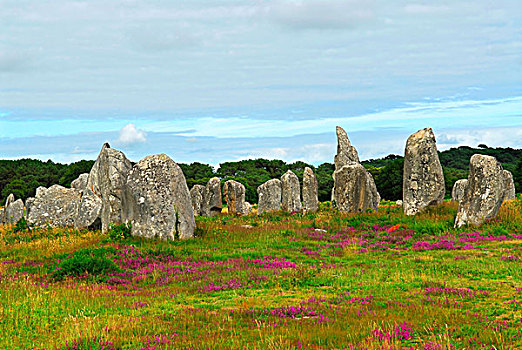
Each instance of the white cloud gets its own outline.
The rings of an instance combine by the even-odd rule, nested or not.
[[[137,143],[142,143],[146,141],[146,134],[143,130],[137,129],[133,123],[131,123],[126,125],[120,130],[119,137],[116,142],[122,145],[129,145]]]

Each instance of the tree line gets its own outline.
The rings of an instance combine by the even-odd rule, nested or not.
[[[326,163],[316,166],[299,161],[290,164],[280,160],[255,159],[221,163],[217,169],[213,169],[210,165],[197,162],[189,164],[179,164],[185,175],[189,189],[196,184],[205,185],[211,177],[217,176],[224,181],[232,179],[242,183],[246,189],[246,200],[251,203],[257,203],[257,187],[270,179],[279,178],[288,170],[293,171],[299,178],[302,184],[303,173],[306,166],[314,169],[318,182],[318,193],[320,201],[330,201],[333,182],[334,164]],[[36,188],[40,186],[49,187],[55,184],[59,184],[65,187],[70,187],[70,183],[82,173],[88,173],[94,164],[93,160],[84,160],[68,164],[53,163],[50,159],[46,162],[30,159],[19,160],[0,160],[0,189],[1,203],[3,204],[10,193],[14,194],[16,198],[26,199],[35,196]],[[513,172],[517,194],[522,192],[522,149],[504,148],[492,148],[480,144],[478,148],[463,146],[438,153],[444,172],[446,191],[446,197],[450,198],[453,185],[458,179],[467,178],[470,159],[472,155],[477,153],[496,157],[502,164],[505,169]],[[378,190],[382,198],[388,200],[402,199],[402,181],[404,160],[402,156],[392,154],[382,158],[366,160],[361,162],[373,176]]]

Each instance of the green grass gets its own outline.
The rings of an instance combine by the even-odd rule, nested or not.
[[[129,237],[127,227],[116,226],[108,233],[59,229],[0,228],[0,348],[13,349],[297,349],[514,349],[522,347],[522,208],[520,200],[504,204],[498,218],[479,228],[453,229],[456,205],[447,203],[415,217],[405,217],[396,206],[383,206],[377,212],[354,215],[337,213],[325,206],[317,214],[293,215],[278,213],[240,218],[227,216],[197,219],[196,238],[184,241],[163,242]]]

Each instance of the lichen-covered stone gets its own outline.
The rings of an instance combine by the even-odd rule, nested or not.
[[[464,195],[468,181],[467,179],[460,179],[455,182],[453,187],[452,190],[452,201],[460,202],[464,196]]]
[[[467,224],[477,226],[481,225],[487,220],[494,218],[496,216],[505,196],[505,177],[502,166],[494,157],[476,154],[471,157],[468,181],[464,195],[460,202],[455,222],[455,227],[460,227]]]
[[[223,192],[224,196],[227,203],[228,213],[232,215],[241,215],[239,216],[248,215],[251,211],[251,206],[245,202],[245,189],[244,185],[236,181],[232,180],[229,180],[224,183]]]
[[[376,188],[373,178],[360,163],[351,164],[343,166],[340,170],[337,170],[333,173],[335,186],[333,192],[333,196],[335,201],[335,205],[340,211],[351,212],[363,212],[369,209],[376,209],[380,201],[380,196]]]
[[[205,186],[204,186],[197,184],[195,185],[194,185],[190,191],[191,201],[195,217],[196,216],[201,216],[202,214],[202,208],[204,205],[204,198]]]
[[[298,177],[290,170],[281,176],[282,198],[282,203],[281,207],[284,212],[297,212],[301,211],[302,207],[301,201],[300,186]]]
[[[86,188],[89,176],[89,173],[84,173],[80,175],[79,176],[79,177],[71,182],[71,188],[74,188],[78,190],[82,191]]]
[[[258,214],[274,211],[281,210],[282,192],[282,187],[280,179],[272,179],[267,181],[261,185],[257,187],[258,199]]]
[[[437,152],[435,136],[431,128],[425,128],[413,134],[408,138],[405,149],[403,180],[403,207],[405,215],[414,215],[425,210],[428,206],[442,203],[445,195],[445,185],[442,167],[439,160]]]
[[[378,192],[372,175],[360,164],[358,155],[356,149],[352,146],[344,129],[338,126],[336,130],[337,132],[337,153],[335,157],[335,170],[333,174],[334,186],[332,190],[332,202],[339,211],[359,212],[377,208],[380,201],[380,196]]]
[[[84,187],[82,191],[81,201],[79,206],[78,213],[75,219],[75,227],[79,229],[87,228],[92,229],[101,229],[102,225],[102,220],[101,222],[103,203],[101,197],[97,196],[90,188]]]
[[[214,177],[210,179],[205,187],[205,190],[203,196],[202,216],[210,217],[218,215],[221,213],[223,204],[222,200],[221,187],[221,183],[220,178]]]
[[[58,185],[53,185],[47,189],[38,191],[36,196],[30,208],[27,218],[28,223],[32,225],[70,226],[74,226],[75,220],[76,219],[81,198],[81,192],[73,188],[68,188]]]
[[[21,199],[15,200],[14,194],[10,194],[7,199],[5,205],[3,213],[3,217],[1,218],[1,222],[8,225],[12,225],[17,223],[24,215],[24,204]]]
[[[29,215],[32,205],[34,202],[35,198],[34,197],[31,197],[27,198],[25,203],[26,211],[26,218]]]
[[[315,212],[319,209],[318,192],[318,184],[317,179],[312,169],[306,166],[303,175],[303,186],[302,190],[303,204],[303,210],[306,212]]]
[[[90,191],[101,199],[102,203],[102,207],[100,215],[102,230],[104,232],[108,231],[109,224],[120,224],[128,221],[128,213],[125,211],[127,206],[123,203],[126,183],[128,174],[132,167],[131,163],[122,152],[111,148],[107,142],[103,146],[98,157],[91,170],[87,182],[86,189]],[[89,197],[81,206],[93,203]]]
[[[512,173],[507,170],[504,170],[503,173],[505,181],[505,195],[504,200],[513,200],[516,198],[516,194],[514,182]]]
[[[164,240],[172,240],[178,237],[185,240],[194,236],[195,222],[191,199],[184,174],[181,169],[171,158],[164,154],[147,156],[138,162],[129,172],[126,187],[126,203],[129,203],[128,212],[132,225],[131,234],[135,236],[150,238],[158,238]]]

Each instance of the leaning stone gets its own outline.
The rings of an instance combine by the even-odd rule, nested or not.
[[[281,197],[282,187],[280,179],[271,179],[262,184],[263,185],[258,186],[257,191],[259,200],[258,201],[258,215],[267,212],[276,211],[281,209]]]
[[[14,199],[14,195],[10,194],[7,199],[4,209],[2,222],[5,224],[10,225],[16,224],[24,215],[24,205],[23,200],[19,199],[15,201]]]
[[[129,205],[132,227],[131,231],[132,235],[148,238],[158,238],[164,240],[172,240],[178,237],[185,240],[194,236],[195,222],[191,199],[184,174],[181,169],[171,158],[164,154],[147,156],[136,164],[129,173],[126,185],[126,201]]]
[[[403,181],[403,206],[405,215],[414,215],[421,212],[429,206],[442,203],[445,195],[445,185],[443,172],[437,152],[435,136],[431,128],[425,128],[413,134],[408,138],[405,149]]]
[[[86,188],[101,199],[102,203],[102,207],[100,216],[103,233],[107,231],[110,224],[120,224],[128,221],[129,215],[124,199],[125,188],[128,174],[132,167],[131,163],[122,152],[111,148],[109,144],[105,143],[102,148],[98,157],[89,174]]]
[[[194,185],[190,191],[192,207],[194,212],[195,217],[196,216],[201,216],[202,214],[202,208],[204,204],[204,200],[203,198],[205,190],[205,186],[204,186],[198,184]]]
[[[337,153],[334,158],[335,168],[337,170],[341,169],[343,166],[355,163],[360,163],[360,162],[357,150],[352,146],[350,141],[345,130],[342,127],[338,126],[336,127],[337,141]]]
[[[306,212],[315,212],[319,209],[318,192],[318,184],[317,179],[312,169],[308,167],[306,167],[303,174],[303,187],[302,191],[303,201],[303,210]]]
[[[229,180],[225,182],[223,189],[223,193],[227,202],[228,213],[231,215],[248,215],[251,211],[251,206],[245,202],[245,185],[233,180]]]
[[[464,195],[468,181],[467,179],[460,179],[455,182],[453,187],[452,190],[452,201],[460,202],[464,196]]]
[[[89,176],[89,174],[88,173],[84,173],[80,175],[79,176],[77,179],[73,180],[71,184],[71,188],[74,188],[78,190],[82,191],[86,188]]]
[[[516,199],[516,195],[514,182],[513,178],[512,173],[506,170],[504,170],[505,186],[505,196],[504,200],[512,200]]]
[[[30,208],[27,218],[29,225],[38,225],[65,226],[74,226],[75,219],[77,215],[81,197],[80,191],[72,188],[68,188],[58,185],[54,185],[44,191],[39,191]]]
[[[297,212],[301,211],[302,207],[301,203],[300,186],[298,177],[290,169],[281,177],[282,193],[282,210],[289,213],[293,212]]]
[[[477,226],[481,225],[487,220],[493,219],[497,214],[505,196],[505,177],[502,166],[494,157],[476,154],[471,157],[470,164],[470,170],[468,178],[468,183],[463,197],[460,202],[455,222],[455,227],[460,227],[467,224]]]
[[[222,200],[221,187],[221,183],[220,178],[214,177],[210,179],[205,187],[205,190],[203,196],[202,216],[212,217],[217,215],[221,213],[223,204]]]
[[[369,209],[377,210],[380,200],[380,196],[376,188],[373,178],[361,164],[355,163],[356,164],[346,165],[339,170],[334,172],[334,181],[335,185],[333,193],[335,200],[335,204],[338,210],[348,212],[363,212]]]

